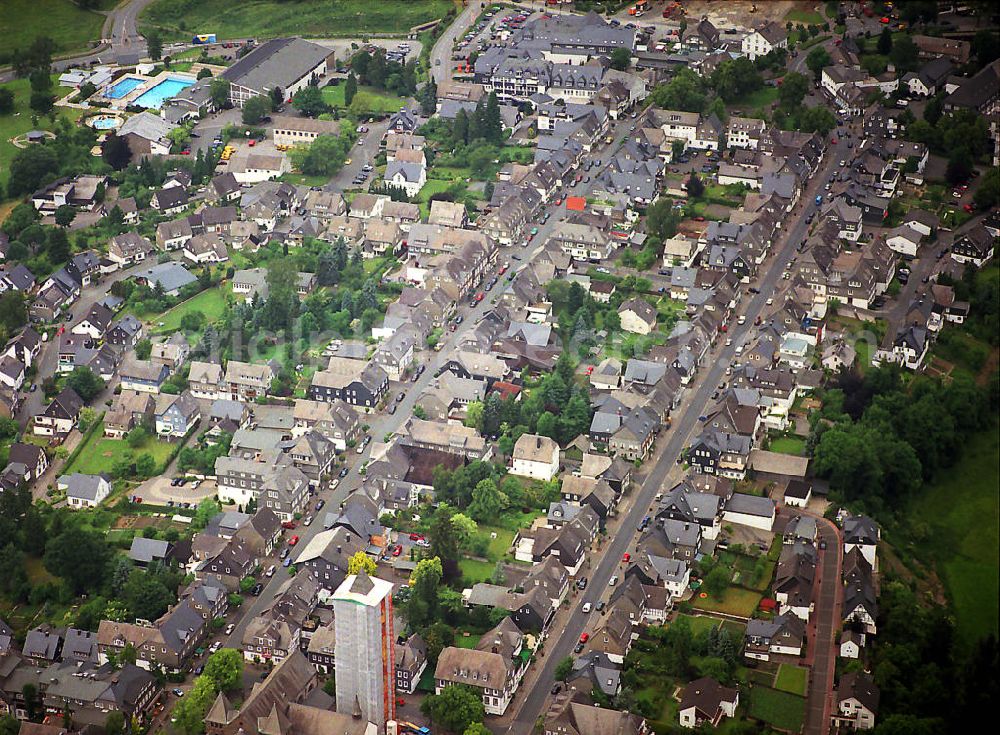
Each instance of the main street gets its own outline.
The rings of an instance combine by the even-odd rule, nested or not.
[[[493,306],[496,299],[508,283],[502,280],[479,304],[469,305],[466,300],[460,304],[458,312],[464,319],[454,333],[445,331],[442,349],[437,353],[429,352],[424,372],[415,382],[407,383],[389,391],[391,400],[396,391],[405,389],[406,395],[398,405],[394,414],[380,413],[371,414],[369,435],[377,439],[399,430],[411,416],[418,397],[428,389],[438,373],[465,336]],[[511,248],[501,248],[497,262],[511,261],[511,266],[528,261],[538,252],[556,224],[564,208],[550,203],[545,209],[550,215],[548,222],[537,222],[538,232],[532,240]],[[230,645],[239,647],[245,627],[253,617],[259,614],[268,606],[287,576],[281,569],[267,581],[260,595],[241,608],[241,617],[228,640]],[[325,511],[331,511],[363,483],[359,470],[364,460],[370,456],[371,445],[350,468],[349,473],[334,490],[325,489],[318,492],[316,497],[326,501]],[[295,532],[300,538],[297,548],[304,548],[315,535],[323,531],[321,517],[317,516],[316,522],[309,526],[300,526]],[[629,129],[633,121],[621,120],[613,131],[616,145]],[[586,196],[593,186],[581,184],[565,191],[571,195]],[[602,148],[591,154],[592,159],[600,158],[605,166],[612,147]],[[262,564],[277,563],[276,558]],[[357,455],[348,455],[353,461]]]
[[[803,191],[800,203],[791,218],[793,223],[773,245],[776,253],[757,284],[760,292],[748,300],[745,313],[747,317],[746,325],[731,324],[730,333],[732,345],[718,347],[707,362],[708,368],[691,390],[690,402],[675,419],[667,440],[653,461],[655,465],[635,495],[632,505],[619,527],[626,530],[612,538],[604,548],[602,558],[593,566],[589,585],[559,637],[549,643],[537,685],[527,692],[515,720],[520,723],[532,726],[543,712],[558,661],[572,654],[572,649],[588,624],[589,615],[582,612],[582,603],[599,601],[613,575],[618,571],[619,561],[633,542],[634,531],[651,506],[656,494],[662,491],[665,479],[685,446],[686,437],[696,429],[699,416],[704,414],[717,385],[724,380],[726,367],[733,362],[737,348],[749,343],[755,318],[762,314],[767,300],[775,294],[781,282],[781,273],[789,267],[799,243],[805,238],[808,228],[807,215],[820,209],[813,200],[834,171],[840,158],[847,154],[846,142],[838,139],[838,144],[827,152],[825,163]],[[813,680],[815,688],[829,691],[832,679]]]

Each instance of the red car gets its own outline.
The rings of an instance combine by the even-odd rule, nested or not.
[[[503,275],[505,274],[507,270],[507,266],[505,265],[498,270],[499,275]]]
[[[296,528],[296,523],[293,521],[285,521],[281,523],[282,528],[290,530]]]
[[[703,216],[697,216],[692,219],[697,222],[703,222],[705,221],[705,217]]]
[[[963,210],[968,213],[972,214],[974,211],[974,207],[970,204],[967,204],[963,205]]]
[[[289,539],[288,544],[290,546],[294,546],[299,542],[299,538],[301,538],[297,535],[294,535]]]
[[[402,551],[402,547],[401,545],[397,545],[393,548],[392,552],[392,556],[396,557],[400,556],[400,555]]]
[[[880,18],[880,23],[885,24],[889,24],[890,22],[890,18],[886,16]]]
[[[561,196],[554,201],[554,205],[556,206],[560,206],[561,205],[563,200],[562,200]]]
[[[581,643],[586,643],[589,639],[589,634],[585,632],[581,634],[579,641]]]
[[[630,560],[630,553],[626,552],[623,556],[623,563],[628,563]]]
[[[590,365],[592,366],[587,366],[585,373],[587,376],[592,375],[592,374],[594,370],[594,366]]]
[[[416,541],[419,540],[423,540],[424,538],[425,537],[421,534],[415,533],[411,533],[409,536],[410,540]]]
[[[832,137],[834,138],[831,138],[831,144],[835,145],[839,142],[838,141],[836,137]]]
[[[484,299],[484,295],[485,296],[483,292],[477,292],[475,295],[475,299],[476,303],[480,302]]]

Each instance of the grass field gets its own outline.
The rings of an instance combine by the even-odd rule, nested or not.
[[[463,636],[461,632],[457,632],[455,640],[455,646],[459,648],[473,649],[478,645],[481,635],[473,634],[471,633],[467,636]]]
[[[737,101],[733,103],[730,107],[742,111],[745,116],[752,116],[751,113],[758,108],[762,108],[765,112],[773,102],[777,101],[778,97],[779,89],[776,87],[765,86],[750,93],[743,96]]]
[[[791,22],[796,24],[811,25],[822,25],[826,20],[823,15],[815,11],[809,11],[798,9],[792,9],[787,12],[784,18],[785,22]]]
[[[157,326],[156,330],[162,332],[172,332],[179,329],[181,320],[186,314],[198,311],[202,312],[209,323],[218,320],[222,315],[226,306],[224,291],[218,288],[210,288],[175,306],[163,314],[157,321],[163,323],[163,327]]]
[[[775,688],[779,690],[801,696],[805,696],[808,682],[808,669],[788,664],[781,664],[775,682]]]
[[[29,105],[30,87],[28,79],[18,79],[7,84],[0,85],[0,88],[10,89],[15,95],[15,113],[21,114],[0,115],[0,190],[5,191],[11,162],[18,149],[11,143],[12,139],[34,129],[51,130],[55,127],[47,117],[41,118],[34,123]],[[78,120],[82,110],[68,108],[56,107],[57,117],[62,116],[74,121]],[[66,95],[70,91],[66,88],[55,87],[56,98]],[[58,75],[53,75],[53,83],[58,85]],[[0,19],[4,14],[0,13]]]
[[[739,587],[731,586],[726,590],[721,598],[715,598],[711,596],[704,598],[696,596],[692,599],[692,604],[695,608],[707,611],[725,613],[745,617],[750,617],[758,605],[762,596],[760,592]]]
[[[3,0],[0,16],[0,55],[5,55],[17,48],[25,49],[39,36],[46,36],[55,41],[56,55],[87,48],[91,42],[99,40],[105,16],[93,10],[84,10],[70,0]],[[106,9],[114,6],[118,0],[101,0],[97,8]]]
[[[972,643],[979,637],[998,632],[998,571],[1000,567],[997,488],[1000,483],[997,458],[1000,447],[1000,435],[995,428],[974,436],[967,442],[961,457],[954,467],[928,488],[910,509],[909,518],[930,528],[929,538],[921,542],[921,556],[936,563],[954,607],[959,635],[965,642]]]
[[[472,584],[487,581],[493,574],[495,567],[495,563],[486,561],[482,561],[466,558],[459,559],[459,567],[463,577],[467,583]]]
[[[762,686],[756,686],[751,690],[750,699],[750,712],[751,716],[767,723],[776,728],[796,732],[801,730],[805,714],[805,698]]]
[[[805,455],[806,444],[805,439],[795,436],[783,436],[771,440],[768,446],[769,451],[799,456]]]
[[[719,620],[706,616],[696,616],[680,614],[678,620],[683,619],[687,620],[694,635],[711,630],[719,625]]]
[[[138,449],[131,449],[125,440],[104,438],[102,428],[93,434],[88,444],[77,456],[73,463],[62,471],[64,475],[76,472],[90,474],[110,473],[115,460],[124,453],[130,451],[137,456],[143,453],[150,453],[158,464],[162,464],[168,457],[173,449],[173,445],[167,442],[163,442],[151,437]]]
[[[157,26],[170,39],[190,37],[192,33],[216,33],[220,40],[247,37],[264,38],[287,35],[297,35],[305,37],[347,37],[368,34],[406,34],[412,27],[441,17],[456,4],[451,0],[407,0],[403,2],[372,2],[368,0],[341,0],[322,2],[311,0],[243,0],[237,4],[229,0],[156,0],[140,16],[140,27]]]
[[[403,108],[406,103],[405,99],[391,94],[382,92],[370,87],[361,86],[358,90],[352,104],[352,108],[361,112],[380,113],[393,113]],[[345,103],[345,84],[331,86],[322,87],[322,95],[325,102],[332,107],[343,109],[347,107]]]

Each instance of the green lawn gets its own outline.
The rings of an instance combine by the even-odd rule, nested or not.
[[[788,664],[781,664],[777,676],[775,683],[775,689],[805,697],[808,679],[808,669],[801,667]]]
[[[996,633],[998,628],[998,571],[1000,567],[997,488],[1000,484],[997,457],[1000,452],[1000,436],[996,426],[992,429],[971,437],[954,468],[943,472],[939,480],[927,488],[910,509],[909,518],[929,529],[929,538],[922,541],[913,552],[936,564],[954,606],[959,636],[970,644],[980,637]]]
[[[47,116],[33,122],[29,102],[31,92],[28,79],[19,79],[0,86],[9,89],[15,94],[15,113],[21,114],[0,115],[0,190],[5,191],[11,162],[18,149],[11,143],[12,139],[34,129],[49,130],[56,129]],[[60,107],[56,107],[57,119],[61,116],[75,122],[80,116],[82,110]],[[63,97],[69,92],[68,88],[56,87],[54,93],[57,98]],[[58,75],[53,75],[53,83],[58,85]],[[0,24],[3,23],[4,14],[0,12]],[[0,35],[0,45],[4,38]]]
[[[765,86],[743,96],[728,107],[741,111],[743,116],[754,117],[754,111],[759,108],[765,113],[772,103],[777,102],[779,91],[777,87]]]
[[[463,577],[468,584],[472,584],[488,581],[495,569],[495,563],[487,561],[482,561],[465,558],[459,559],[459,567]]]
[[[26,49],[37,36],[47,36],[55,42],[56,55],[87,48],[91,42],[99,40],[105,17],[94,10],[84,10],[70,0],[3,0],[0,16],[0,55],[4,56],[16,49]],[[99,8],[107,9],[114,6],[118,0],[100,0]]]
[[[776,728],[793,732],[799,732],[803,724],[805,713],[805,698],[761,686],[755,686],[750,692],[750,712],[751,716],[767,723]]]
[[[809,11],[798,9],[792,9],[787,12],[784,18],[785,21],[804,25],[822,25],[826,20],[823,15],[815,11]]]
[[[711,630],[719,626],[719,620],[711,617],[698,615],[696,616],[680,614],[678,620],[683,619],[687,620],[690,625],[691,630],[694,635]]]
[[[369,87],[361,86],[358,90],[355,98],[352,102],[352,108],[360,112],[381,113],[393,113],[404,107],[406,103],[406,99]],[[322,95],[325,102],[333,107],[342,109],[348,107],[345,103],[345,84],[340,85],[322,87]]]
[[[98,429],[92,436],[88,444],[77,456],[73,463],[62,471],[64,475],[76,472],[90,474],[110,473],[115,460],[125,452],[131,451],[137,456],[143,453],[150,453],[159,465],[165,462],[173,448],[172,444],[151,437],[138,449],[130,449],[125,440],[105,438],[103,434],[103,429]]]
[[[387,2],[372,2],[368,0],[341,0],[321,2],[290,2],[279,0],[245,0],[235,3],[230,0],[156,0],[140,15],[141,27],[157,26],[170,38],[189,38],[194,33],[216,33],[220,40],[252,36],[262,38],[290,35],[299,35],[307,38],[356,36],[363,34],[406,34],[412,27],[441,17],[456,4],[451,0],[411,0]]]
[[[806,442],[804,438],[796,436],[783,436],[772,439],[767,447],[769,451],[799,456],[804,456],[806,447]]]
[[[471,633],[467,636],[463,636],[461,632],[456,632],[455,646],[459,648],[474,649],[478,644],[481,638],[481,635]]]
[[[225,293],[221,288],[209,288],[193,297],[173,307],[156,320],[157,325],[156,331],[167,333],[179,329],[181,320],[186,314],[198,311],[202,312],[209,323],[218,320],[223,314],[226,306]],[[161,321],[163,326],[158,326]]]
[[[702,599],[697,593],[691,602],[693,606],[697,609],[713,612],[720,612],[745,617],[750,617],[757,607],[762,596],[760,592],[740,587],[731,586],[724,593],[721,598],[707,597]]]

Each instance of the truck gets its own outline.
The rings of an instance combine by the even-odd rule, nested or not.
[[[649,7],[649,0],[638,0],[635,6],[628,10],[628,15],[636,17],[640,17],[648,11]]]
[[[213,44],[217,42],[217,38],[216,34],[213,33],[209,34],[201,34],[195,35],[192,39],[192,44],[197,45]]]
[[[683,9],[679,2],[669,2],[663,10],[662,15],[663,19],[668,19],[677,13],[683,13]]]

